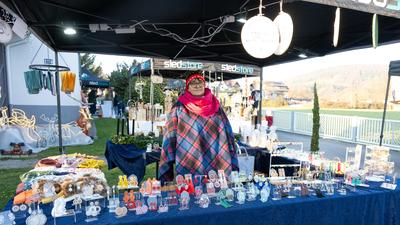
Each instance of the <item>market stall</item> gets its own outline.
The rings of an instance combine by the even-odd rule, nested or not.
[[[17,224],[49,224],[58,222],[67,223],[84,223],[92,221],[108,224],[244,224],[400,224],[399,192],[396,177],[393,173],[394,162],[388,162],[388,149],[374,146],[367,154],[368,158],[365,168],[353,166],[362,154],[349,159],[346,166],[340,162],[331,162],[311,155],[297,180],[282,175],[280,180],[260,173],[250,177],[243,171],[235,171],[230,174],[219,171],[211,171],[207,174],[194,176],[190,174],[178,175],[175,182],[163,185],[155,179],[148,179],[140,185],[134,176],[119,176],[117,187],[100,188],[109,190],[105,196],[108,200],[100,203],[95,200],[87,203],[84,208],[67,207],[62,197],[54,199],[54,203],[34,208],[17,220]],[[270,17],[283,10],[269,10],[273,7],[278,8],[279,2],[266,2],[239,1],[221,2],[199,1],[195,3],[178,1],[152,1],[141,4],[131,1],[118,2],[104,1],[89,2],[6,1],[7,5],[15,10],[32,28],[39,36],[55,49],[57,58],[58,51],[86,51],[162,57],[183,61],[188,59],[227,60],[236,63],[247,63],[262,66],[298,59],[299,55],[320,56],[336,50],[338,35],[331,30],[335,7],[360,6],[364,3],[349,0],[343,4],[336,3],[333,7],[298,1],[285,1],[284,9],[292,14],[298,31],[294,33],[293,42],[287,53],[281,56],[274,55],[269,59],[252,57],[242,48],[239,36],[242,26],[235,23],[235,16],[245,12],[253,17],[267,5],[266,15]],[[341,36],[342,48],[358,47],[372,44],[365,34],[371,31],[370,14],[342,9],[343,18],[349,18],[341,28],[343,32],[351,34]],[[398,40],[397,32],[399,25],[396,19],[382,16],[380,22],[382,26],[381,38],[384,42]],[[393,2],[382,7],[381,2],[373,1],[364,11],[397,17],[399,9]],[[25,199],[7,207],[15,213],[27,210],[30,199]],[[65,21],[74,21],[79,32],[59,23],[59,15],[64,17]],[[373,16],[374,31],[373,46],[377,45],[377,16]],[[88,184],[83,195],[94,195],[94,185]],[[47,198],[47,192],[39,191],[39,197],[34,199],[39,202]],[[63,30],[68,35],[79,34],[80,38],[73,39],[60,35]],[[11,220],[15,215],[6,210],[3,219]],[[78,171],[66,169],[67,176]],[[392,9],[396,14],[381,13]],[[252,45],[255,50],[262,46]],[[131,21],[122,25],[120,21]],[[54,194],[50,184],[49,192]],[[230,11],[234,15],[224,15]],[[333,45],[332,36],[336,37]]]

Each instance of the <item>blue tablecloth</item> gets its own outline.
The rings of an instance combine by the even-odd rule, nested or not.
[[[257,225],[357,225],[400,225],[400,191],[398,187],[396,191],[385,190],[375,186],[371,188],[360,188],[355,192],[349,192],[347,196],[336,195],[323,198],[318,198],[314,196],[306,197],[300,197],[293,199],[283,199],[278,201],[274,201],[270,199],[265,204],[258,200],[240,205],[234,202],[232,208],[225,208],[212,204],[209,208],[203,209],[193,204],[193,197],[191,200],[191,207],[189,210],[179,211],[177,206],[171,207],[169,213],[159,214],[155,212],[150,212],[144,215],[136,216],[133,212],[129,212],[127,216],[120,218],[116,218],[113,214],[109,214],[107,210],[103,209],[106,212],[101,213],[98,221],[92,222],[92,224],[138,225],[140,224],[151,225],[181,225],[242,225],[246,224]],[[73,217],[57,218],[57,224],[61,225],[68,224],[73,224]],[[84,221],[86,216],[82,213],[77,216],[77,224],[89,224]],[[53,219],[49,215],[47,224],[53,224]],[[50,207],[43,206],[47,215],[50,211]],[[24,220],[18,220],[16,224],[24,224]],[[9,209],[11,205],[7,205],[6,209]]]
[[[140,182],[144,178],[146,162],[144,157],[146,150],[144,149],[139,149],[134,145],[130,145],[114,144],[110,141],[107,141],[106,145],[105,156],[107,160],[108,165],[108,169],[112,169],[116,167],[120,168],[123,173],[127,175],[135,174]]]

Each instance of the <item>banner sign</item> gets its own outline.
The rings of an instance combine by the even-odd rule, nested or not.
[[[161,69],[172,70],[179,70],[194,71],[198,70],[205,71],[213,71],[214,69],[214,64],[212,63],[200,61],[188,60],[179,60],[163,59],[159,59],[155,58],[154,61],[154,69],[158,69],[163,70]]]
[[[150,70],[151,68],[151,60],[147,60],[147,61],[141,63],[135,67],[131,68],[130,73],[130,75],[134,75],[139,73],[143,71]]]
[[[315,3],[350,9],[381,15],[398,18],[400,18],[400,0],[300,0],[303,1]]]
[[[197,71],[217,72],[242,75],[257,76],[261,75],[261,68],[251,65],[245,65],[228,63],[220,62],[200,61],[192,60],[175,60],[167,59],[153,58],[153,66],[154,70],[168,70]],[[132,75],[138,74],[138,73],[151,70],[151,60],[142,63],[135,67],[131,68],[130,73]]]
[[[226,63],[215,63],[215,71],[224,73],[222,72],[237,74],[241,74],[253,76],[257,76],[261,74],[261,72],[260,68],[250,65],[242,65]]]

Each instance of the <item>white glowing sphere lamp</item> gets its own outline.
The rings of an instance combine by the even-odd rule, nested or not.
[[[269,18],[259,15],[251,18],[245,23],[242,29],[241,34],[241,38],[242,44],[247,53],[256,58],[262,59],[271,56],[275,52],[278,47],[279,43],[279,34],[278,29],[274,23]]]
[[[278,16],[274,19],[274,22],[278,29],[280,38],[278,47],[275,52],[276,55],[282,55],[289,47],[291,43],[293,35],[293,23],[292,19],[290,15],[282,11],[281,11]]]

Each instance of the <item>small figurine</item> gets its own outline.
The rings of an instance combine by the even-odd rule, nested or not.
[[[64,216],[66,213],[66,200],[64,198],[60,197],[54,201],[54,206],[51,212],[51,214],[53,217],[57,217]]]
[[[129,186],[132,187],[137,187],[138,185],[138,180],[136,175],[132,174],[133,175],[130,175],[128,179],[129,183]]]

